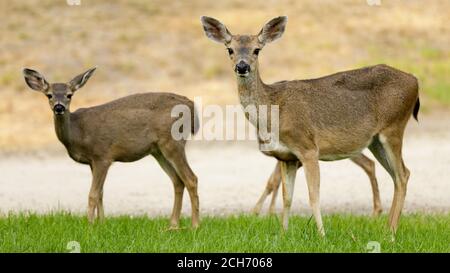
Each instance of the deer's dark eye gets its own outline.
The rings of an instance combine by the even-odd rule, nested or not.
[[[253,53],[256,55],[258,55],[261,49],[257,48],[253,50],[255,51]]]
[[[72,97],[72,94],[68,94],[65,96],[69,99],[73,98]]]
[[[52,94],[46,94],[46,95],[48,99],[52,99],[53,95],[52,97]]]
[[[233,49],[229,48],[227,48],[229,55],[232,55],[234,53]]]

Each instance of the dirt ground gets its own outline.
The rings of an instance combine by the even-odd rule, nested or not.
[[[54,154],[18,155],[4,155],[0,157],[0,212],[5,213],[12,211],[30,211],[42,213],[58,210],[66,210],[82,214],[86,209],[91,177],[89,167],[75,163],[68,157],[60,144],[55,142],[61,149]],[[201,210],[202,214],[217,215],[249,212],[263,190],[267,179],[275,166],[275,160],[263,155],[258,151],[255,143],[207,143],[194,141],[188,144],[187,153],[192,167],[199,178],[199,190]],[[450,211],[450,180],[448,176],[450,164],[450,129],[449,114],[422,115],[420,123],[411,121],[405,134],[404,151],[405,163],[411,171],[411,175],[405,207],[406,212],[435,212]],[[145,214],[153,216],[170,214],[173,200],[173,189],[169,179],[152,157],[132,163],[117,163],[110,169],[105,186],[104,204],[107,215],[129,214],[134,215]],[[324,212],[371,213],[372,200],[369,181],[364,172],[348,160],[321,163],[321,204]],[[293,212],[307,215],[311,212],[308,206],[307,190],[303,171],[299,171],[294,195]],[[388,211],[393,193],[393,182],[377,162],[377,172],[384,211]],[[187,215],[191,209],[185,193],[183,212]],[[280,196],[278,202],[278,209],[282,208]],[[373,158],[369,151],[364,153]]]

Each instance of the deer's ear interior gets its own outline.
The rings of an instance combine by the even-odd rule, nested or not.
[[[225,44],[229,43],[231,41],[232,35],[225,26],[225,25],[216,19],[210,17],[204,16],[201,17],[201,23],[202,21],[203,28],[207,37],[214,41]]]
[[[94,67],[79,75],[78,75],[69,82],[69,85],[72,91],[75,91],[79,89],[85,85],[88,80],[93,74],[96,69],[96,67]]]
[[[23,68],[23,73],[26,84],[32,89],[36,91],[44,92],[49,89],[49,85],[43,75],[36,71],[31,69],[25,68],[24,70]]]
[[[258,35],[258,40],[263,44],[269,43],[281,37],[285,30],[285,29],[287,22],[287,16],[280,16],[271,20],[267,23],[263,27]]]

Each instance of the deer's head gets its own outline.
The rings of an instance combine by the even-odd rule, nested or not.
[[[258,64],[258,54],[265,45],[281,37],[285,29],[288,17],[284,16],[277,17],[266,23],[257,35],[234,35],[228,30],[224,24],[214,18],[203,16],[201,19],[204,30],[208,38],[225,45],[232,62],[233,68],[237,75],[244,78],[249,76],[252,71],[256,71]]]
[[[48,99],[50,107],[55,115],[63,115],[67,111],[68,111],[73,94],[84,85],[94,72],[96,68],[89,69],[89,70],[77,76],[67,83],[55,83],[49,84],[45,78],[40,73],[36,71],[31,69],[25,68],[23,71],[25,81],[30,88],[36,91],[43,93]]]

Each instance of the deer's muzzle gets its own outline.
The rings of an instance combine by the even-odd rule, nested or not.
[[[53,109],[56,115],[57,114],[63,114],[65,110],[65,106],[61,104],[56,104]]]
[[[250,71],[250,65],[245,62],[241,60],[236,66],[235,69],[236,73],[240,75],[247,75]]]

